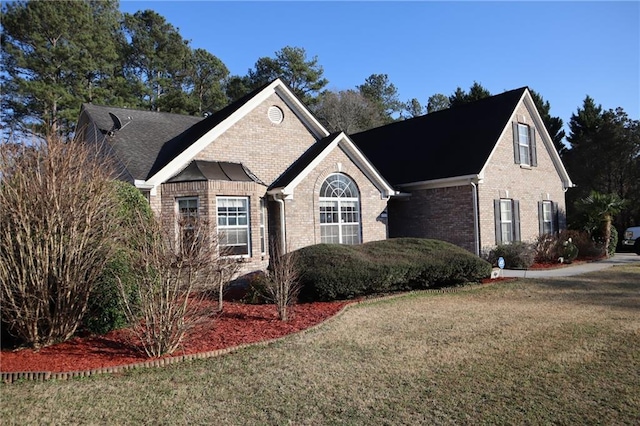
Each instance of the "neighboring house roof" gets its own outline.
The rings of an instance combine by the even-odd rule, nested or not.
[[[242,164],[238,163],[197,160],[193,160],[188,166],[175,176],[168,180],[169,183],[178,182],[201,181],[213,180],[220,181],[241,181],[256,182],[264,185],[251,171]]]
[[[396,194],[396,192],[380,173],[363,154],[348,136],[343,132],[336,132],[325,137],[315,143],[302,155],[280,176],[268,187],[269,193],[280,193],[288,196],[292,195],[295,187],[335,148],[340,147],[345,153],[360,169],[378,189],[384,197],[388,197]]]
[[[454,177],[479,174],[483,168],[527,88],[523,87],[467,104],[409,119],[355,134],[350,136],[354,142],[391,184],[396,185]]]

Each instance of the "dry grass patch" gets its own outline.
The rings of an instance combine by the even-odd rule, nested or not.
[[[313,332],[292,337],[272,347],[251,349],[229,356],[159,369],[66,382],[26,383],[2,387],[2,423],[110,423],[133,424],[204,423],[235,424],[430,424],[491,423],[634,424],[640,410],[640,266],[628,266],[578,277],[547,280],[523,280],[449,294],[414,294],[392,300],[361,304]]]

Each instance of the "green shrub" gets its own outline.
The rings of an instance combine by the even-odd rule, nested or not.
[[[298,255],[302,277],[302,291],[300,296],[304,300],[328,300],[347,299],[370,294],[375,294],[414,289],[424,289],[439,286],[456,285],[480,280],[489,276],[492,267],[486,262],[463,249],[445,242],[433,240],[410,238],[398,238],[351,246],[347,245],[323,244],[306,247],[298,251]]]
[[[596,258],[604,256],[604,249],[591,238],[588,232],[576,230],[564,230],[560,232],[558,239],[562,242],[566,241],[571,237],[572,242],[576,247],[581,258]]]
[[[484,256],[486,260],[494,266],[497,266],[498,259],[501,257],[505,260],[505,268],[512,269],[527,269],[534,263],[536,252],[534,245],[523,242],[513,242],[506,244],[501,244],[490,250]]]
[[[136,226],[140,219],[151,220],[153,214],[147,201],[138,189],[125,182],[115,181],[119,221],[119,240],[115,242],[117,246],[114,256],[108,261],[102,274],[92,289],[89,298],[87,311],[83,318],[83,326],[88,330],[94,333],[102,334],[126,326],[126,318],[121,302],[121,296],[117,279],[121,280],[128,294],[129,300],[135,306],[134,297],[138,272],[134,270],[132,260],[132,235],[139,231]]]
[[[579,251],[578,247],[573,243],[572,238],[568,238],[567,240],[562,243],[560,251],[560,256],[564,264],[565,263],[570,263],[578,257]]]
[[[136,277],[130,261],[128,250],[120,249],[108,262],[100,278],[92,290],[89,300],[87,313],[84,318],[84,327],[93,333],[104,334],[112,330],[122,328],[127,325],[126,316],[122,308],[120,291],[118,285],[118,277],[122,281],[130,299],[135,305],[135,293]]]

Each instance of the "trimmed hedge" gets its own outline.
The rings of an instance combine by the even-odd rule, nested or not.
[[[477,282],[491,275],[491,265],[468,251],[446,242],[435,240],[412,238],[397,238],[355,245],[322,244],[306,247],[298,250],[299,265],[302,276],[301,300],[310,301],[323,301],[347,299],[365,295],[416,289],[424,289],[463,284],[467,282]]]

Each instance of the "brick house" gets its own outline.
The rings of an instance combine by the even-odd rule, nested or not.
[[[171,227],[181,219],[202,218],[214,225],[221,243],[244,263],[244,272],[264,268],[267,263],[271,239],[288,251],[319,243],[357,243],[403,236],[433,238],[451,242],[477,254],[484,248],[511,241],[531,241],[541,234],[565,228],[565,190],[573,185],[548,134],[527,88],[520,88],[465,105],[398,122],[352,135],[328,132],[284,83],[278,79],[205,118],[83,104],[77,127],[86,140],[95,142],[117,159],[122,179],[131,182],[145,194],[154,210]]]
[[[514,241],[532,241],[539,235],[565,228],[565,191],[573,186],[538,112],[528,89],[524,87],[461,106],[394,123],[349,136],[380,172],[401,194],[388,202],[389,237],[409,236],[439,239],[451,242],[477,254],[484,248]]]
[[[177,239],[179,219],[192,220],[195,216],[215,225],[219,244],[243,262],[244,272],[266,267],[271,239],[288,251],[308,245],[325,242],[353,244],[387,238],[386,210],[388,198],[396,193],[345,133],[329,134],[285,84],[276,79],[206,118],[83,104],[78,122],[78,131],[85,140],[95,143],[116,159],[121,178],[133,184],[145,194],[153,210],[170,226],[176,226]]]

